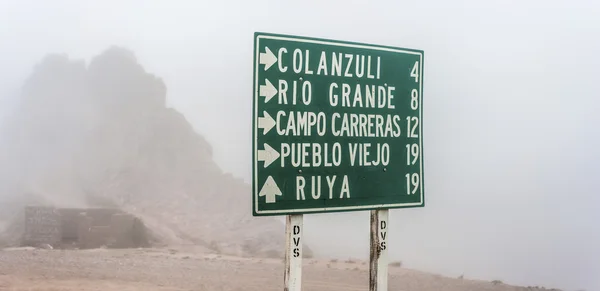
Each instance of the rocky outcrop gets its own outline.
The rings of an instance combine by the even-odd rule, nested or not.
[[[34,201],[44,200],[44,205],[59,207],[117,207],[140,218],[165,244],[202,244],[227,253],[239,255],[283,255],[284,228],[281,222],[273,218],[252,218],[250,187],[241,180],[224,173],[213,160],[211,146],[201,135],[197,134],[182,114],[165,105],[167,88],[161,79],[145,71],[130,51],[117,47],[112,47],[93,59],[87,66],[84,61],[72,60],[63,55],[49,55],[39,63],[23,88],[20,107],[1,132],[0,152],[1,196],[14,198],[2,206],[18,209],[26,204],[24,197],[38,197]]]

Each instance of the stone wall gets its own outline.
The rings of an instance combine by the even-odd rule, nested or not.
[[[25,231],[22,241],[22,245],[33,246],[37,247],[46,244],[59,248],[74,247],[85,249],[103,247],[122,248],[145,247],[150,245],[145,225],[136,217],[116,209],[93,208],[87,209],[36,207],[26,207],[25,212]]]
[[[54,208],[46,207],[25,207],[25,227],[23,237],[23,244],[27,246],[32,246],[37,247],[45,244],[54,245],[59,244],[62,239],[62,227],[60,214]]]

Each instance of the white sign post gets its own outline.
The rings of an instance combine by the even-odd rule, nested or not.
[[[370,217],[370,272],[369,291],[388,291],[388,257],[387,252],[388,244],[387,240],[388,236],[388,220],[389,212],[388,208],[383,210],[372,210]]]
[[[286,222],[286,241],[285,262],[284,285],[284,291],[301,291],[302,259],[302,248],[303,242],[301,238],[303,230],[303,215],[287,215]]]

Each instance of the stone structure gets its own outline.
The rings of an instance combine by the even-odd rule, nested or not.
[[[37,247],[45,244],[54,245],[60,243],[62,234],[62,228],[60,216],[56,209],[47,207],[25,207],[25,224],[23,238],[23,244],[27,246],[33,246]]]
[[[25,212],[25,231],[23,236],[22,245],[33,246],[37,247],[48,244],[54,247],[62,248],[75,247],[84,249],[104,247],[121,248],[146,247],[150,245],[145,226],[138,218],[117,209],[93,208],[86,209],[64,208],[34,207],[26,207]]]

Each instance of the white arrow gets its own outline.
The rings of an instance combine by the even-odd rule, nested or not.
[[[266,181],[259,193],[260,198],[261,197],[266,196],[266,203],[275,203],[275,196],[281,196],[282,194],[281,190],[279,188],[276,183],[273,179],[272,176],[269,176]]]
[[[264,68],[265,71],[269,69],[271,66],[277,62],[277,58],[276,57],[271,50],[267,47],[265,47],[266,52],[264,53],[260,53],[259,58],[259,63],[266,66]]]
[[[259,117],[258,120],[258,127],[263,129],[263,135],[265,135],[276,125],[276,121],[265,111],[263,111],[264,117]]]
[[[259,91],[259,95],[265,97],[265,103],[267,103],[277,94],[277,90],[273,85],[268,79],[265,79],[265,85],[260,85]]]
[[[264,146],[265,150],[258,150],[258,152],[257,157],[258,161],[264,161],[264,165],[265,169],[267,167],[276,160],[280,157],[280,154],[274,149],[266,143],[264,143]]]

